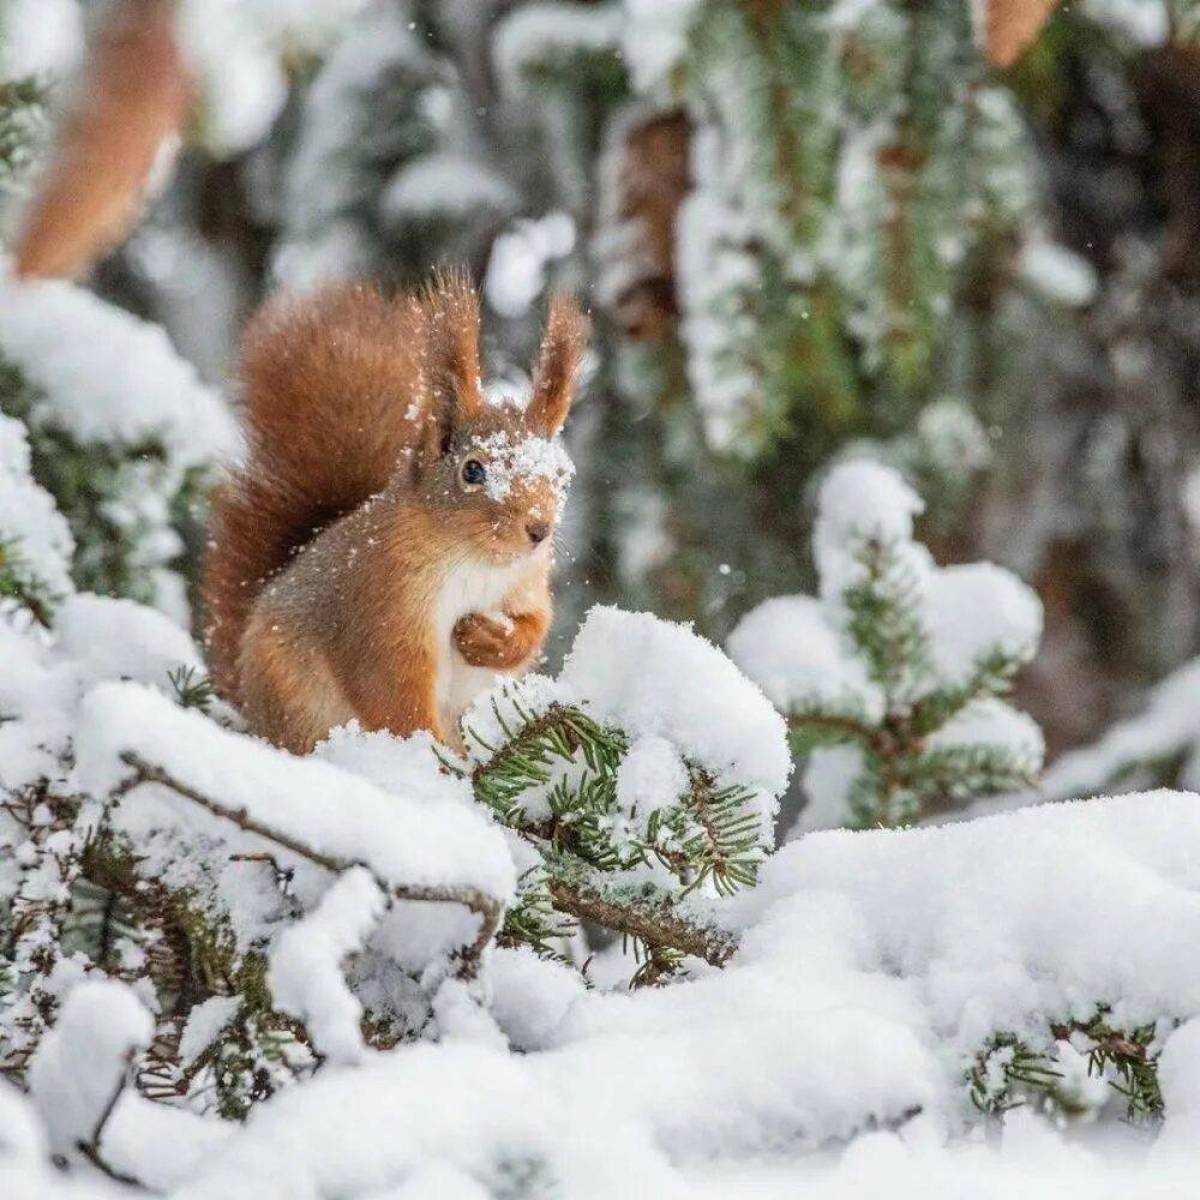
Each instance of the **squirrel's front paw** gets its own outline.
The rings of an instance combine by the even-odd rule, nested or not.
[[[453,634],[455,645],[467,663],[473,666],[503,669],[513,667],[522,661],[526,654],[526,648],[515,635],[517,631],[516,622],[505,613],[470,613],[459,619],[454,626]]]

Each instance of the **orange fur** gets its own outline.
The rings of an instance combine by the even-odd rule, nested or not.
[[[117,0],[90,46],[80,95],[65,119],[58,144],[20,230],[14,248],[15,273],[20,276],[71,276],[81,271],[123,236],[139,212],[145,185],[164,140],[180,131],[187,113],[190,89],[174,35],[172,5],[166,0]]]
[[[333,726],[354,716],[365,726],[406,734],[422,728],[453,740],[460,707],[493,671],[517,673],[538,654],[550,617],[548,514],[557,513],[556,483],[542,478],[515,477],[502,497],[466,483],[466,460],[487,461],[499,437],[553,436],[567,414],[584,334],[583,318],[569,301],[553,302],[535,376],[534,398],[525,410],[487,405],[479,389],[478,302],[465,276],[445,273],[418,295],[389,299],[365,285],[343,285],[268,305],[247,330],[241,365],[247,440],[246,461],[217,492],[204,585],[210,666],[219,692],[242,707],[253,729],[294,751],[306,751]]]
[[[532,656],[540,646],[547,630],[549,614],[545,608],[533,611],[514,614],[506,613],[507,621],[501,622],[486,614],[472,613],[460,618],[454,626],[454,637],[456,646],[468,664],[478,667],[488,667],[498,670],[511,670]]]

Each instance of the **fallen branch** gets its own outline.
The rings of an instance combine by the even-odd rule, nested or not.
[[[232,808],[190,787],[159,766],[149,763],[133,752],[125,752],[120,759],[136,773],[129,787],[146,783],[157,784],[204,808],[213,815],[232,823],[242,830],[270,841],[286,850],[331,872],[340,874],[354,867],[362,867],[368,871],[385,893],[397,900],[452,903],[460,904],[480,917],[480,929],[474,940],[458,952],[460,977],[470,979],[477,974],[482,955],[498,928],[504,911],[504,903],[472,886],[394,884],[380,877],[367,864],[328,854],[309,846],[288,834],[271,828],[254,819],[243,809]]]

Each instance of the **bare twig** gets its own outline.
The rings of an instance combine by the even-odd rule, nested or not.
[[[76,1144],[80,1152],[99,1170],[110,1179],[127,1186],[141,1189],[143,1186],[138,1179],[115,1169],[104,1159],[100,1149],[103,1132],[128,1082],[129,1069],[134,1059],[132,1050],[127,1057],[126,1070],[121,1073],[111,1094],[95,1125],[90,1137],[86,1140],[80,1139]]]

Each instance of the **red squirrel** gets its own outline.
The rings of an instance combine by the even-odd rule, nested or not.
[[[247,443],[245,460],[216,491],[203,587],[209,660],[216,690],[242,710],[251,730],[296,753],[306,753],[335,726],[350,721],[404,735],[423,729],[454,743],[460,714],[499,674],[518,675],[535,661],[550,622],[552,541],[571,466],[555,440],[570,406],[588,326],[572,299],[552,299],[527,404],[493,402],[484,395],[479,375],[479,304],[464,274],[442,274],[420,293],[390,298],[364,284],[331,286],[310,296],[270,302],[246,330],[240,366]]]

